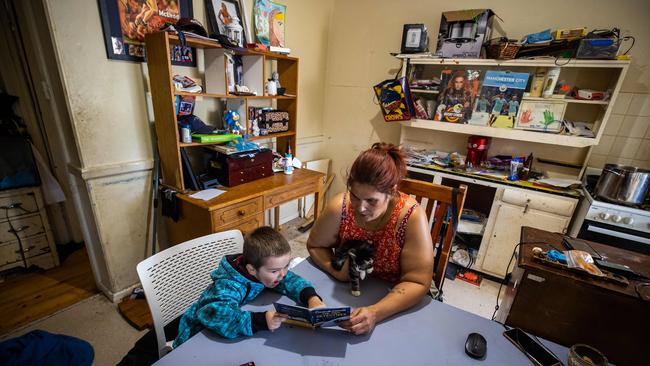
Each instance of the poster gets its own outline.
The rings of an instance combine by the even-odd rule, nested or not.
[[[141,62],[145,60],[145,47],[144,40],[146,34],[157,31],[167,23],[175,24],[182,17],[192,17],[192,0],[99,0],[99,5],[107,57],[113,59]],[[196,64],[194,49],[177,46],[170,50],[170,56],[174,64],[193,66]]]

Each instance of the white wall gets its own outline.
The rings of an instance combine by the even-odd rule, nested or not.
[[[145,94],[146,86],[141,64],[107,59],[97,1],[67,0],[44,0],[46,7],[61,71],[74,137],[80,156],[80,166],[70,167],[86,190],[87,207],[80,214],[88,216],[91,227],[83,235],[95,259],[96,276],[100,287],[110,298],[115,299],[137,281],[135,267],[148,253],[146,240],[148,196],[151,179],[152,149]],[[329,19],[333,8],[333,1],[303,1],[293,0],[282,2],[287,4],[287,44],[301,60],[300,79],[298,147],[297,155],[304,154],[306,159],[319,158],[321,153],[324,72],[327,52]],[[203,0],[193,0],[194,17],[205,23]],[[249,21],[252,20],[252,0],[246,0]]]
[[[327,69],[324,127],[328,155],[333,159],[333,168],[337,175],[334,191],[344,190],[345,175],[358,153],[377,141],[399,142],[399,125],[384,122],[373,95],[372,86],[383,80],[393,77],[399,67],[399,61],[388,54],[399,51],[403,24],[410,23],[423,23],[427,26],[430,40],[435,43],[442,11],[490,7],[504,20],[499,25],[510,38],[519,38],[526,34],[547,29],[585,26],[591,29],[620,27],[623,31],[636,36],[636,44],[631,52],[633,60],[624,83],[622,91],[634,94],[641,104],[647,106],[647,98],[636,93],[650,93],[650,70],[647,65],[650,54],[650,28],[647,23],[650,13],[650,3],[643,0],[633,0],[614,2],[602,0],[594,1],[571,1],[551,0],[540,2],[506,0],[482,1],[462,0],[451,2],[418,0],[414,1],[365,0],[349,1],[336,0],[332,18]],[[632,153],[625,149],[624,156],[633,154],[638,161],[637,154],[647,152],[648,139],[644,139],[641,147]],[[449,138],[444,134],[432,132],[427,138]],[[611,149],[608,154],[617,154],[619,150]],[[638,140],[644,135],[634,136]]]

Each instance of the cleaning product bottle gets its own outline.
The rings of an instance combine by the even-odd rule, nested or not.
[[[191,133],[190,126],[189,124],[183,124],[181,127],[180,131],[181,133],[181,142],[186,143],[192,143]]]
[[[293,174],[293,161],[290,144],[285,155],[285,160],[284,173],[287,174]]]

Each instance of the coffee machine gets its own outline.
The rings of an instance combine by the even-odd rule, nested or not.
[[[479,169],[483,163],[487,160],[487,153],[489,141],[489,137],[479,136],[470,136],[468,139],[468,148],[466,160],[466,166],[467,170]]]

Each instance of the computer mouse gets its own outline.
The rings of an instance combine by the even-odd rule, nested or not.
[[[487,342],[485,338],[481,334],[477,333],[470,333],[467,338],[465,345],[465,351],[470,357],[481,360],[485,359],[487,351]]]

